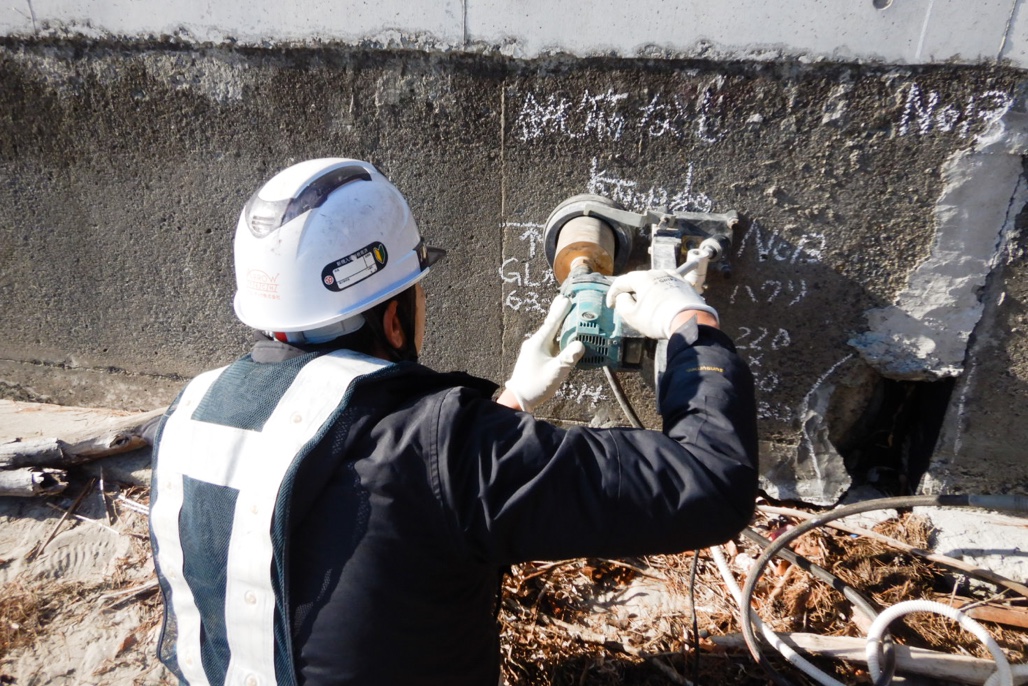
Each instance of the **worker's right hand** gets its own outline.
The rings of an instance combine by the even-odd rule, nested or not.
[[[553,302],[545,320],[539,330],[523,342],[512,374],[504,387],[513,395],[522,409],[529,412],[552,397],[585,351],[584,345],[578,341],[571,342],[564,350],[560,350],[556,339],[564,320],[571,308],[571,302],[567,297],[558,295]]]
[[[607,307],[613,307],[625,322],[647,337],[655,339],[668,339],[673,332],[671,326],[677,315],[685,310],[696,310],[709,313],[718,320],[717,311],[708,305],[689,283],[672,270],[655,269],[630,272],[615,279],[606,295]]]

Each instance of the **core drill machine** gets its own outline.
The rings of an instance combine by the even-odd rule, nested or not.
[[[613,310],[605,305],[605,296],[615,276],[626,271],[633,245],[633,233],[649,233],[650,268],[675,270],[698,285],[701,294],[708,264],[713,262],[724,275],[729,273],[728,257],[733,231],[740,219],[734,210],[726,213],[668,212],[662,208],[649,209],[641,213],[629,212],[607,197],[586,194],[573,196],[560,203],[549,216],[544,231],[545,255],[560,285],[560,293],[571,300],[572,307],[563,324],[559,340],[561,350],[574,340],[582,341],[586,351],[577,366],[584,369],[606,368],[610,370],[639,369],[647,352],[653,355],[655,362],[655,380],[659,381],[666,361],[666,341],[651,341],[625,324]]]

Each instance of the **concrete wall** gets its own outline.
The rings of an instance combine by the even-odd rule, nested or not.
[[[176,0],[162,3],[102,0],[20,0],[0,10],[0,35],[166,36],[188,43],[225,43],[254,46],[332,42],[360,43],[368,47],[495,52],[524,59],[551,54],[634,57],[699,57],[705,59],[751,59],[767,61],[789,59],[916,64],[1003,62],[1028,68],[1028,11],[1023,0],[981,0],[973,3],[960,0],[791,0],[786,3],[746,0],[712,3],[705,0],[636,0],[630,3],[613,0],[446,0],[351,2],[312,0],[290,3],[262,0],[243,3],[220,3],[207,0]]]
[[[260,183],[282,167],[310,156],[345,155],[372,160],[407,194],[425,235],[451,254],[429,281],[430,317],[425,361],[436,368],[467,370],[502,382],[524,334],[535,327],[555,289],[540,244],[542,223],[556,203],[575,193],[598,192],[637,210],[656,203],[677,210],[738,211],[748,219],[736,237],[731,280],[712,279],[708,297],[758,377],[765,484],[772,495],[832,503],[856,479],[900,491],[907,470],[933,465],[926,488],[1020,490],[1028,484],[1028,468],[1021,451],[1028,429],[1019,421],[1028,370],[1024,341],[1023,209],[1027,203],[1025,72],[992,64],[964,66],[551,57],[527,60],[496,53],[392,51],[341,45],[284,49],[78,38],[8,38],[0,51],[0,311],[0,390],[5,397],[147,409],[169,401],[186,378],[246,351],[250,335],[232,316],[231,238],[240,207]],[[577,372],[542,414],[571,421],[620,422],[621,414],[600,373]],[[656,423],[646,376],[630,375],[624,381],[647,422]],[[474,1],[440,13],[478,26]],[[646,260],[643,240],[637,242],[636,265]],[[1021,4],[1004,3],[1012,22]]]

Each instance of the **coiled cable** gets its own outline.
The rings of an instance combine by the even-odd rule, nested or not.
[[[961,627],[973,634],[986,646],[996,663],[997,670],[990,679],[996,678],[995,686],[1013,686],[1012,670],[1007,658],[998,644],[982,625],[957,609],[937,602],[925,600],[911,600],[898,603],[883,611],[872,624],[868,632],[866,650],[869,672],[876,680],[882,672],[880,664],[881,642],[882,635],[891,623],[900,617],[915,612],[932,612],[949,618],[959,623]]]
[[[905,496],[879,499],[848,505],[818,516],[799,524],[778,538],[761,553],[751,569],[739,603],[743,636],[752,657],[764,670],[773,681],[780,686],[793,686],[791,682],[775,668],[761,652],[754,630],[755,617],[751,605],[755,589],[768,563],[777,553],[803,534],[830,521],[865,512],[887,509],[918,507],[972,507],[993,510],[1028,513],[1028,497],[1017,495],[926,495],[922,496]]]

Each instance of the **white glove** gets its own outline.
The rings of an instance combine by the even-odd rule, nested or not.
[[[505,384],[506,389],[512,393],[524,411],[529,412],[552,397],[586,350],[580,341],[573,341],[561,352],[556,339],[564,320],[571,308],[571,300],[559,294],[554,300],[541,327],[522,343],[519,355],[510,378]]]
[[[613,307],[626,323],[648,337],[654,339],[667,339],[673,333],[670,329],[672,322],[679,313],[686,310],[698,310],[706,312],[718,319],[717,311],[708,305],[689,283],[672,270],[656,270],[630,272],[615,279],[606,296],[607,307]]]

